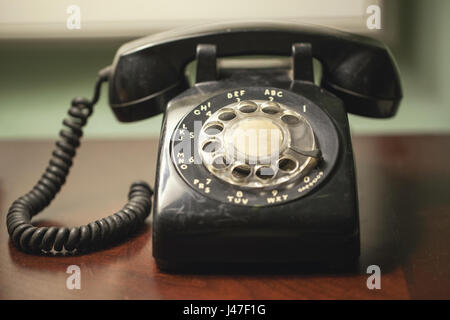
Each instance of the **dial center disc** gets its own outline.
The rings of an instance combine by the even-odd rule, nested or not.
[[[301,152],[309,152],[316,148],[314,134],[311,127],[305,117],[295,110],[283,104],[264,100],[245,100],[226,105],[210,115],[200,131],[198,142],[198,149],[204,166],[215,176],[229,183],[238,185],[244,188],[260,188],[271,187],[292,181],[308,173],[316,164],[315,159]]]
[[[260,159],[265,158],[280,152],[280,147],[283,141],[283,133],[279,126],[275,124],[272,120],[264,117],[256,117],[252,118],[243,119],[235,123],[230,129],[229,133],[234,149],[238,152],[242,154],[247,158],[251,157],[253,158]]]

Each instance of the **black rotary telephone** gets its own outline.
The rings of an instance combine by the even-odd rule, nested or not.
[[[41,254],[52,254],[56,252],[81,253],[107,246],[127,236],[143,223],[150,211],[152,190],[145,182],[136,182],[131,187],[128,203],[115,214],[80,227],[36,227],[31,224],[32,217],[48,205],[64,183],[82,135],[82,130],[98,99],[102,82],[109,81],[109,104],[119,121],[130,122],[164,113],[155,186],[155,203],[153,207],[153,255],[159,267],[165,270],[180,270],[191,266],[228,263],[319,262],[330,263],[355,260],[359,255],[359,224],[355,173],[347,112],[377,118],[388,118],[395,114],[402,96],[400,81],[393,59],[384,45],[372,39],[340,32],[284,23],[237,23],[212,25],[158,34],[127,43],[119,49],[112,65],[100,71],[93,99],[75,98],[46,171],[32,190],[12,203],[7,218],[7,227],[13,243],[23,251]],[[197,60],[195,85],[189,86],[184,69],[193,60]],[[320,85],[314,84],[313,57],[321,62],[322,76]],[[265,59],[266,56],[284,56],[292,59]],[[251,56],[239,59],[216,59],[231,56]]]

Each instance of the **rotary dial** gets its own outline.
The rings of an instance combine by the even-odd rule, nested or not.
[[[294,180],[307,173],[317,162],[319,152],[316,148],[313,131],[308,121],[299,113],[283,104],[272,101],[256,100],[245,100],[224,106],[210,116],[201,129],[197,146],[205,166],[215,176],[229,183],[247,188],[253,188],[270,187]]]
[[[187,185],[206,197],[228,204],[247,206],[258,206],[277,205],[302,197],[311,192],[328,177],[337,159],[339,147],[338,134],[329,116],[315,103],[296,93],[278,88],[256,87],[244,87],[225,90],[192,107],[174,128],[171,145],[171,158],[174,166]]]

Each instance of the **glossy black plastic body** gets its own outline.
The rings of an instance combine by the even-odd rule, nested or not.
[[[172,31],[143,38],[126,44],[119,49],[111,67],[109,100],[112,109],[119,121],[127,122],[139,120],[161,113],[165,113],[162,129],[155,187],[155,203],[153,211],[153,254],[160,269],[181,271],[202,265],[289,263],[322,263],[326,265],[348,264],[359,256],[359,229],[356,185],[350,134],[347,116],[347,112],[375,118],[387,118],[395,115],[402,96],[401,84],[395,63],[385,45],[375,40],[334,30],[281,22],[250,22],[217,24]],[[262,86],[284,89],[305,97],[325,111],[332,120],[339,139],[339,155],[331,173],[309,193],[300,198],[274,206],[260,207],[240,206],[218,201],[201,194],[187,184],[179,174],[171,160],[170,142],[173,132],[179,121],[199,104],[213,96],[232,89]],[[292,57],[292,67],[252,70],[240,69],[216,72],[216,58],[237,55],[275,55]],[[186,65],[197,57],[202,74],[197,74],[197,84],[190,89],[184,74]],[[320,61],[323,70],[320,86],[312,84],[312,56]]]
[[[357,197],[352,149],[347,114],[342,100],[309,82],[291,81],[286,71],[273,69],[256,73],[243,71],[223,80],[197,84],[169,102],[162,127],[155,191],[155,201],[153,215],[153,254],[159,267],[164,270],[180,271],[233,264],[255,264],[259,266],[266,264],[322,263],[326,265],[346,264],[356,260],[359,255],[359,227]],[[214,95],[241,86],[267,86],[290,90],[307,98],[319,105],[332,119],[339,136],[340,144],[339,156],[332,174],[316,189],[302,198],[276,206],[258,207],[238,206],[217,201],[204,196],[188,186],[178,173],[170,157],[170,139],[174,129],[182,117],[204,100]]]

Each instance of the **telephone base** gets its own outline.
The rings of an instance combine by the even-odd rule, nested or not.
[[[232,265],[244,270],[246,265],[263,266],[277,266],[278,271],[290,265],[294,268],[319,264],[332,268],[337,265],[352,264],[359,257],[359,222],[355,172],[347,113],[341,99],[312,84],[298,81],[281,82],[274,85],[256,85],[249,87],[246,78],[247,87],[241,86],[239,82],[214,81],[195,86],[171,101],[165,116],[162,132],[158,165],[153,216],[153,255],[159,268],[174,272],[219,270]],[[193,121],[202,119],[203,114],[195,111],[205,109],[210,101],[211,114],[228,104],[229,92],[245,93],[245,100],[261,101],[268,88],[274,88],[283,95],[275,100],[282,104],[286,104],[309,119],[322,154],[322,159],[315,169],[308,174],[310,184],[304,185],[306,179],[295,180],[291,185],[260,190],[246,189],[224,182],[207,171],[205,166],[183,161],[190,158],[182,155],[184,151],[175,151],[180,140],[173,134],[179,132],[184,125],[187,132],[194,132]],[[235,203],[233,196],[247,198],[249,203]],[[195,148],[195,139],[187,140],[191,142]],[[190,137],[185,131],[183,137]],[[273,198],[277,203],[269,202]]]
[[[232,263],[226,262],[216,262],[192,263],[168,261],[160,259],[155,260],[157,266],[159,270],[166,273],[187,274],[256,274],[307,274],[330,273],[338,274],[341,273],[358,272],[359,268],[359,256],[355,257],[342,257],[334,261],[310,262],[305,261],[283,262],[273,262],[269,261],[259,262]]]

